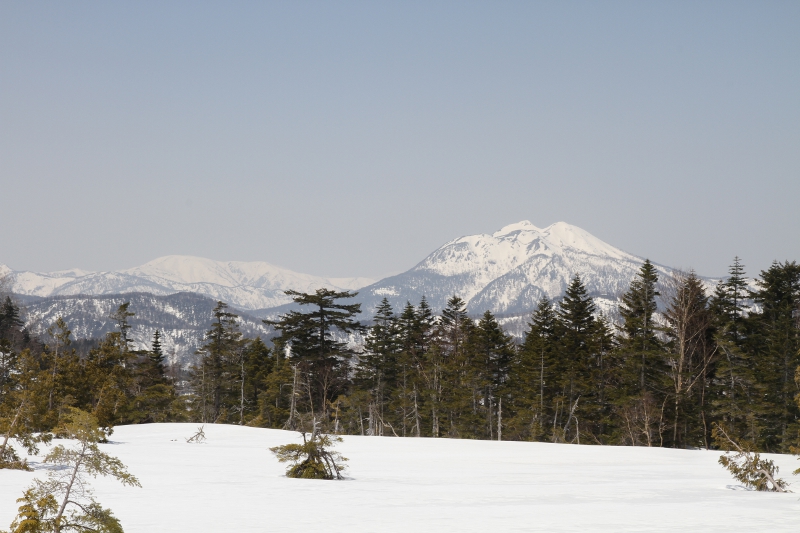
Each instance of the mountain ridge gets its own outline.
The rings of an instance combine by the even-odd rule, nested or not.
[[[283,292],[288,289],[310,291],[326,286],[341,290],[357,289],[374,281],[368,278],[339,278],[315,276],[296,272],[264,262],[217,261],[191,256],[170,255],[158,258],[136,267],[117,271],[101,272],[88,272],[76,269],[44,273],[25,271],[14,271],[4,265],[0,265],[0,276],[7,275],[11,278],[9,290],[20,295],[45,297],[71,295],[83,295],[92,296],[144,292],[162,296],[184,292],[193,292],[213,299],[225,301],[245,310],[272,307],[291,301]]]

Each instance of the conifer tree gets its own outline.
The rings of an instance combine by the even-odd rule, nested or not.
[[[39,362],[29,348],[21,353],[14,371],[16,375],[14,386],[8,393],[0,405],[0,436],[0,468],[27,469],[27,463],[20,460],[11,443],[12,438],[30,454],[37,453],[39,443],[50,441],[51,435],[46,431],[50,429],[47,424],[47,407],[49,382],[47,370],[42,370]]]
[[[98,420],[90,414],[72,407],[65,414],[62,423],[56,430],[58,434],[77,441],[77,445],[73,449],[63,445],[56,446],[46,457],[45,462],[63,467],[49,470],[46,481],[36,480],[18,501],[22,504],[17,517],[11,525],[11,533],[38,532],[64,533],[68,532],[87,533],[91,532],[122,533],[121,524],[109,509],[103,508],[94,498],[88,482],[90,476],[111,476],[127,486],[141,486],[137,478],[129,473],[121,461],[102,452],[97,445],[107,436],[98,426]]]
[[[281,332],[277,338],[280,343],[290,347],[290,355],[293,365],[297,366],[307,387],[308,411],[314,419],[319,416],[321,420],[327,421],[329,408],[332,400],[345,391],[349,381],[348,364],[354,353],[345,343],[336,339],[336,334],[343,335],[363,331],[362,327],[354,318],[360,311],[360,304],[340,304],[337,300],[352,298],[358,294],[346,291],[340,292],[322,288],[311,294],[302,293],[295,291],[285,291],[297,305],[313,307],[311,312],[290,311],[282,316],[278,321],[264,321]]]
[[[212,312],[214,317],[211,327],[206,334],[206,344],[197,352],[199,359],[192,371],[192,386],[194,393],[194,409],[198,414],[199,422],[223,422],[229,419],[231,408],[239,404],[234,383],[235,378],[240,374],[236,359],[243,347],[236,314],[229,311],[227,304],[219,301]]]
[[[747,344],[746,300],[749,296],[744,268],[737,256],[729,269],[729,278],[717,285],[709,303],[709,308],[714,318],[715,342],[719,352],[719,358],[716,365],[712,403],[714,407],[714,415],[736,434],[755,444],[759,433],[757,421],[757,407],[754,402],[759,395]]]
[[[398,358],[401,348],[397,321],[388,298],[384,298],[376,310],[372,325],[365,340],[365,352],[360,355],[356,370],[355,386],[369,391],[368,402],[364,407],[368,414],[368,435],[382,435],[385,426],[393,427],[392,418],[387,416],[386,410],[395,393],[398,376]]]
[[[755,280],[759,289],[752,294],[755,304],[761,308],[761,312],[751,314],[748,318],[747,349],[751,352],[755,376],[760,385],[762,394],[754,408],[758,410],[762,426],[759,432],[762,446],[768,451],[785,452],[794,443],[797,435],[797,421],[800,416],[796,405],[792,400],[796,392],[794,384],[794,371],[800,363],[800,290],[800,264],[788,261],[783,263],[775,262]]]
[[[591,382],[591,364],[595,326],[595,306],[579,276],[575,275],[566,290],[564,297],[559,303],[556,313],[556,322],[559,333],[559,356],[556,362],[557,382],[560,390],[554,420],[554,439],[558,441],[580,442],[580,420],[583,419],[585,427],[591,418],[584,417],[584,413],[589,414],[590,396],[593,389]]]
[[[475,351],[475,362],[478,384],[482,384],[481,396],[479,402],[485,412],[486,418],[486,430],[474,436],[501,440],[503,429],[503,398],[506,398],[505,404],[507,409],[509,405],[508,399],[510,391],[506,388],[511,362],[514,356],[514,345],[510,336],[506,334],[491,312],[486,311],[474,330],[474,338],[472,346]]]
[[[512,363],[509,378],[508,389],[514,393],[509,404],[509,429],[513,428],[513,437],[524,440],[541,440],[551,425],[552,417],[550,411],[551,401],[558,392],[556,385],[556,355],[557,351],[556,316],[552,303],[545,297],[541,297],[533,314],[524,341]]]
[[[622,297],[619,309],[623,320],[622,331],[623,335],[620,340],[621,348],[626,354],[628,374],[627,380],[632,383],[636,380],[638,391],[648,391],[654,389],[653,362],[661,348],[657,335],[658,327],[654,319],[657,308],[656,297],[660,296],[657,286],[659,273],[649,260],[645,261],[636,277],[632,281],[628,290]]]

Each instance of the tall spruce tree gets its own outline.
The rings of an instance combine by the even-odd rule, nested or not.
[[[760,396],[749,351],[747,347],[747,300],[750,296],[744,268],[738,255],[729,269],[729,277],[717,285],[709,302],[709,308],[714,318],[715,343],[719,351],[719,358],[716,365],[714,378],[712,403],[714,416],[722,421],[727,428],[740,438],[748,441],[752,445],[756,444],[759,432],[757,400]]]
[[[509,412],[507,434],[513,438],[525,440],[542,440],[550,429],[552,420],[552,400],[558,392],[556,381],[557,328],[555,311],[549,299],[542,297],[537,304],[523,342],[512,363],[509,378],[508,388],[511,393],[507,408]]]
[[[754,408],[759,411],[762,426],[759,432],[762,447],[769,451],[786,452],[795,441],[797,434],[797,421],[800,414],[792,400],[795,394],[794,373],[800,362],[800,273],[800,264],[787,261],[783,263],[775,262],[755,280],[758,288],[752,295],[755,303],[762,311],[749,315],[747,349],[751,351],[755,375],[761,387],[762,395]]]
[[[514,344],[510,336],[505,333],[493,314],[486,310],[474,330],[474,339],[472,345],[475,352],[475,363],[478,382],[483,387],[480,392],[479,403],[485,412],[486,430],[475,437],[483,436],[493,439],[501,440],[503,429],[503,398],[506,398],[505,405],[508,410],[510,393],[506,386],[512,360],[515,354]]]
[[[206,334],[206,343],[196,352],[199,359],[194,366],[191,379],[194,396],[193,411],[197,413],[198,422],[228,422],[232,408],[238,405],[238,392],[235,381],[240,374],[237,360],[244,348],[236,314],[229,311],[227,304],[219,301],[213,311],[213,322]]]
[[[369,393],[366,397],[367,403],[363,407],[368,414],[368,435],[382,435],[385,427],[393,428],[394,417],[388,412],[389,404],[394,397],[398,378],[398,360],[402,347],[397,322],[397,318],[387,298],[383,298],[377,309],[365,340],[365,351],[359,356],[354,384]]]
[[[583,418],[584,430],[591,419],[588,415],[592,410],[590,397],[593,391],[591,380],[595,330],[595,316],[596,308],[579,276],[575,275],[566,290],[563,298],[559,303],[556,313],[556,323],[560,338],[556,368],[559,391],[554,423],[554,440],[580,443],[580,423]]]
[[[658,272],[648,258],[644,263],[631,283],[627,292],[622,295],[619,310],[623,320],[622,328],[622,335],[620,341],[622,350],[627,354],[627,365],[630,374],[629,381],[635,377],[638,382],[638,391],[645,391],[653,388],[652,377],[652,364],[661,348],[657,335],[658,327],[654,319],[657,308],[656,297],[660,296],[657,286],[658,280]]]

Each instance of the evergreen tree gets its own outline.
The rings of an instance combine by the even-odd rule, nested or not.
[[[240,409],[243,415],[243,422],[248,424],[261,414],[260,400],[261,395],[267,391],[268,385],[267,379],[273,371],[275,363],[271,350],[264,344],[259,336],[254,340],[249,342],[244,352],[243,362],[244,360],[242,387],[240,391]],[[261,421],[257,419],[256,424],[261,425]]]
[[[645,261],[636,277],[632,281],[628,290],[622,297],[619,309],[623,320],[622,331],[622,336],[620,340],[621,348],[626,354],[628,375],[627,381],[633,384],[635,375],[638,391],[645,391],[654,389],[653,362],[661,348],[657,335],[658,327],[654,319],[657,308],[656,297],[661,295],[657,290],[658,276],[657,271],[649,260]]]
[[[580,424],[583,419],[584,431],[593,419],[594,406],[591,397],[594,390],[592,382],[592,363],[596,328],[594,315],[596,308],[579,276],[575,275],[565,292],[564,298],[560,301],[556,313],[556,326],[559,333],[559,353],[556,361],[557,385],[560,390],[556,400],[557,405],[554,420],[554,437],[556,441],[580,442],[581,431]]]
[[[470,344],[475,326],[467,314],[465,301],[454,295],[449,299],[436,329],[434,349],[430,350],[428,367],[430,371],[429,395],[432,409],[433,434],[438,437],[438,431],[444,430],[448,436],[455,437],[473,435],[485,426],[482,422],[483,417],[478,406],[480,392],[484,385],[475,365],[476,361]]]
[[[340,304],[337,300],[352,298],[358,294],[346,291],[340,292],[322,288],[311,294],[302,293],[295,291],[285,291],[297,305],[315,308],[309,312],[290,311],[282,316],[278,321],[264,321],[281,332],[277,338],[279,342],[290,347],[290,357],[293,364],[298,367],[308,393],[306,397],[308,410],[314,420],[318,415],[323,421],[327,421],[331,401],[346,390],[349,380],[348,363],[355,352],[344,343],[338,340],[336,336],[363,331],[362,327],[354,318],[360,311],[360,304]]]
[[[767,451],[785,452],[794,443],[797,435],[797,421],[800,414],[793,400],[796,391],[794,383],[794,371],[800,363],[800,311],[800,265],[789,261],[782,263],[775,262],[755,280],[759,289],[752,294],[755,303],[762,311],[748,316],[746,349],[750,351],[756,379],[760,385],[762,394],[755,406],[762,426],[759,431],[760,443]]]
[[[509,405],[506,385],[512,360],[515,354],[514,344],[510,336],[506,334],[491,312],[486,311],[474,330],[474,338],[472,346],[475,351],[475,362],[478,384],[482,385],[478,404],[485,410],[486,424],[486,429],[475,436],[501,440],[503,429],[503,398],[506,397],[505,405],[507,410]]]
[[[160,331],[156,328],[151,346],[149,358],[155,367],[158,373],[162,376],[164,375],[164,367],[165,359],[162,348]]]
[[[513,393],[510,399],[508,422],[510,436],[524,440],[541,440],[550,426],[552,415],[550,411],[551,401],[557,393],[556,383],[555,362],[557,350],[556,317],[555,311],[549,299],[542,297],[539,301],[532,317],[522,345],[511,365],[508,388]]]
[[[369,391],[368,401],[364,408],[368,414],[368,435],[382,435],[385,426],[393,427],[392,423],[393,417],[387,416],[387,407],[394,396],[398,377],[398,357],[401,350],[401,345],[396,318],[388,299],[384,298],[378,307],[365,341],[365,352],[359,357],[354,384],[358,387]]]
[[[238,326],[237,315],[228,311],[228,305],[219,301],[212,312],[214,317],[211,327],[206,334],[206,344],[197,352],[199,359],[192,372],[192,386],[194,393],[194,403],[193,410],[198,413],[199,422],[223,422],[228,420],[231,409],[238,405],[238,396],[234,381],[240,375],[237,360],[243,350],[242,336]]]
[[[119,337],[120,349],[124,351],[128,351],[132,340],[129,335],[131,327],[128,321],[128,318],[135,316],[135,313],[129,311],[130,302],[125,302],[118,307],[118,308],[109,318],[115,322],[120,334]]]
[[[749,296],[744,268],[739,258],[735,257],[734,262],[729,269],[730,277],[717,285],[709,303],[709,308],[714,318],[715,343],[720,354],[715,369],[712,404],[714,416],[721,420],[730,431],[753,444],[757,441],[759,429],[756,400],[760,396],[749,351],[746,349],[747,339],[746,301]]]

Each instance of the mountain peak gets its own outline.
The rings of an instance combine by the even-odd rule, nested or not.
[[[530,221],[526,220],[522,220],[522,221],[505,226],[493,234],[494,237],[506,235],[516,232],[521,231],[541,231],[538,227],[534,226]]]
[[[541,232],[550,244],[563,248],[568,248],[592,255],[609,257],[617,259],[635,259],[634,257],[613,246],[612,246],[579,227],[561,221],[550,225]]]

